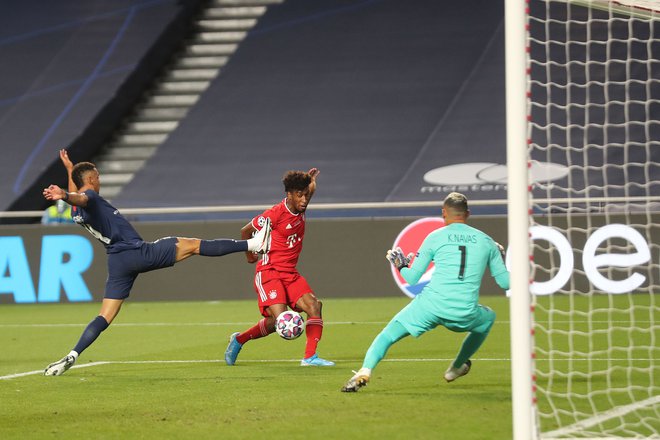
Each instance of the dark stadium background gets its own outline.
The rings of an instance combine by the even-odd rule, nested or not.
[[[113,201],[120,208],[274,203],[282,194],[280,179],[285,170],[318,167],[322,172],[315,202],[367,202],[436,201],[444,197],[442,188],[430,191],[422,176],[432,169],[463,163],[505,163],[504,125],[503,4],[482,0],[446,3],[432,0],[394,1],[289,0],[270,6],[183,122]],[[197,10],[208,2],[197,0],[44,1],[30,0],[6,4],[0,17],[0,142],[4,154],[0,166],[0,210],[33,210],[47,207],[39,192],[47,182],[65,182],[56,150],[69,145],[73,161],[94,159],[112,137],[177,43],[186,37]],[[505,199],[504,185],[477,190],[471,197]]]

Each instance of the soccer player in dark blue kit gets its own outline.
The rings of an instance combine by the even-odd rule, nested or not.
[[[124,300],[128,297],[135,280],[140,273],[171,266],[194,255],[213,256],[220,256],[232,253],[249,251],[261,254],[268,252],[270,244],[270,223],[252,238],[245,240],[222,239],[210,240],[203,240],[195,238],[166,237],[153,242],[145,242],[127,220],[99,194],[100,186],[100,177],[95,165],[89,162],[81,162],[74,166],[65,150],[60,150],[60,158],[68,173],[68,192],[56,185],[51,185],[43,190],[44,198],[52,201],[63,200],[73,206],[72,213],[74,221],[86,229],[105,246],[108,257],[108,277],[106,283],[104,297],[99,315],[92,320],[82,334],[78,342],[68,355],[46,367],[44,374],[48,376],[59,376],[69,369],[76,361],[79,355],[108,327],[119,312]]]

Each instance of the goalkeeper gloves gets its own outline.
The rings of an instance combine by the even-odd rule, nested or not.
[[[400,271],[403,267],[409,267],[410,262],[413,256],[413,253],[408,254],[406,257],[400,247],[395,248],[387,251],[386,255],[386,259]]]

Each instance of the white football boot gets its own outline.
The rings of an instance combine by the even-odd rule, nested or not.
[[[454,368],[452,363],[449,367],[444,374],[444,378],[447,382],[451,382],[462,376],[467,375],[471,368],[472,361],[468,360],[459,368]]]
[[[371,370],[367,368],[362,368],[358,371],[353,371],[354,374],[341,389],[342,392],[357,392],[361,388],[367,385],[370,379]]]
[[[73,355],[68,355],[63,358],[55,362],[48,365],[44,371],[44,376],[60,376],[75,364],[76,359]]]
[[[249,249],[256,253],[261,254],[265,254],[269,251],[271,243],[271,222],[269,218],[266,218],[265,224],[263,226],[252,238],[248,240],[249,244]],[[252,250],[250,244],[257,245]]]

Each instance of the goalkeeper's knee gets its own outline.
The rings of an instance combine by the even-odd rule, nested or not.
[[[493,310],[488,307],[484,306],[480,306],[480,324],[476,327],[469,331],[476,333],[479,333],[487,335],[490,331],[496,319],[496,314]]]
[[[397,342],[404,337],[409,335],[409,333],[403,325],[397,321],[392,321],[381,331],[381,335],[387,338],[393,343]]]

